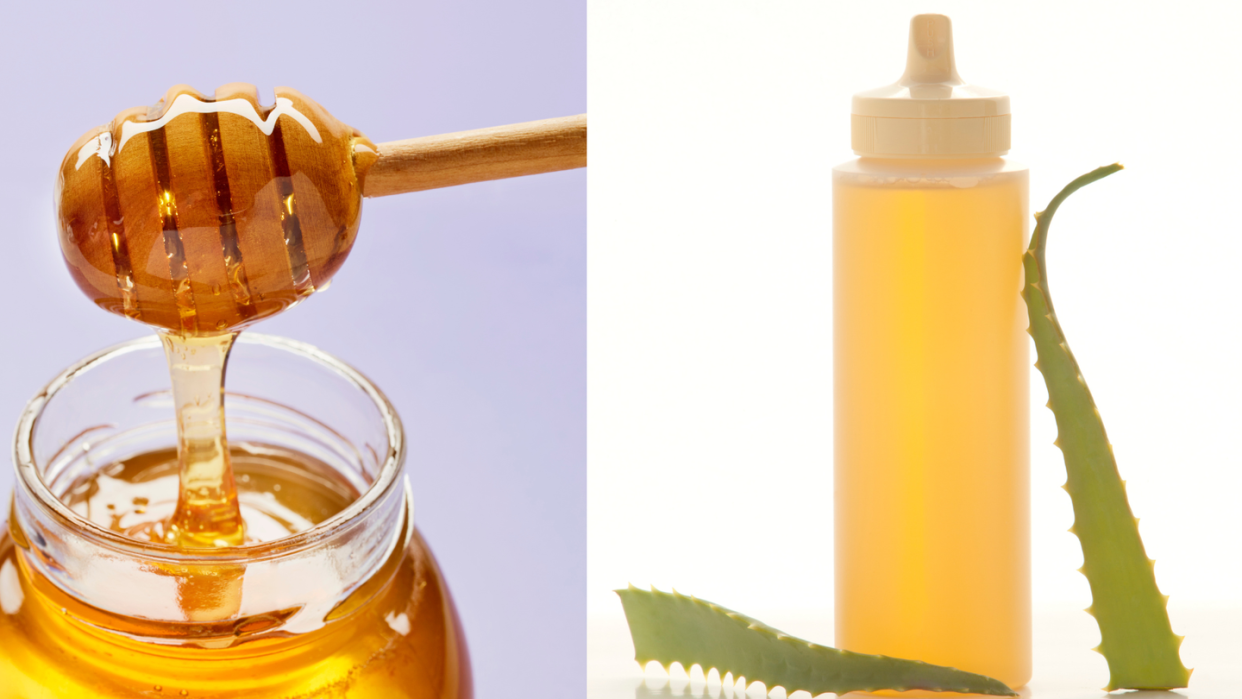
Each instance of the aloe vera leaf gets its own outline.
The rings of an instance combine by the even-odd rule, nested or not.
[[[672,592],[646,591],[633,587],[616,591],[622,601],[640,665],[655,659],[666,667],[674,661],[688,669],[696,663],[707,672],[714,667],[720,673],[762,682],[770,689],[779,685],[789,693],[802,689],[812,693],[918,689],[1007,696],[1017,696],[1004,683],[985,676],[918,661],[855,653],[817,645],[788,635],[754,619],[702,600]]]
[[[1023,261],[1026,281],[1023,292],[1029,315],[1029,330],[1035,342],[1038,358],[1036,365],[1044,377],[1059,434],[1056,442],[1063,454],[1067,472],[1066,490],[1070,495],[1075,515],[1073,531],[1081,542],[1084,564],[1081,569],[1090,584],[1093,602],[1087,611],[1097,619],[1102,641],[1096,649],[1106,658],[1111,676],[1108,689],[1168,689],[1186,687],[1190,674],[1178,657],[1182,637],[1173,634],[1166,609],[1167,598],[1159,592],[1154,575],[1154,561],[1147,557],[1099,411],[1055,314],[1049,291],[1045,255],[1049,224],[1060,205],[1073,191],[1122,169],[1120,163],[1099,168],[1070,182],[1036,218],[1037,224]]]

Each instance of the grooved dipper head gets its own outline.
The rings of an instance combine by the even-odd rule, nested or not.
[[[64,157],[56,186],[56,205],[61,247],[67,265],[78,286],[100,307],[147,324],[189,335],[206,335],[234,330],[289,307],[328,282],[349,254],[359,225],[363,179],[376,158],[376,147],[359,132],[339,122],[316,103],[290,88],[277,88],[274,106],[261,106],[254,85],[235,83],[220,87],[211,98],[187,86],[174,86],[155,106],[130,109],[79,139]]]

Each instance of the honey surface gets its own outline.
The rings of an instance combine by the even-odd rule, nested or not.
[[[240,514],[245,524],[245,544],[263,543],[306,530],[343,510],[360,495],[356,487],[332,469],[309,456],[270,446],[243,444],[230,448],[230,460]],[[137,539],[163,543],[168,540],[166,529],[177,506],[180,493],[177,449],[169,448],[143,454],[108,465],[87,477],[70,484],[61,499],[73,510],[91,522]]]

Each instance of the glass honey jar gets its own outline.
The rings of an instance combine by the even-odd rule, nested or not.
[[[156,336],[135,340],[95,354],[65,371],[32,400],[21,417],[15,441],[17,480],[7,527],[0,531],[0,699],[138,697],[467,699],[472,696],[470,662],[458,615],[435,560],[414,524],[410,486],[403,474],[406,440],[396,412],[381,392],[355,369],[312,347],[295,341],[247,333],[239,339],[230,360],[225,407],[232,460],[248,538],[240,548],[178,548],[150,535],[176,506],[177,493],[177,438],[163,348]]]

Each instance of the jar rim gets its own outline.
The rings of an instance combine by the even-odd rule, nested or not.
[[[112,359],[132,352],[162,348],[159,338],[153,335],[124,342],[96,352],[65,369],[28,402],[20,417],[14,443],[14,458],[18,486],[48,513],[80,532],[89,534],[97,542],[124,554],[164,562],[181,564],[194,563],[214,565],[249,564],[301,551],[329,538],[351,523],[362,519],[381,502],[399,480],[405,454],[404,430],[395,409],[382,391],[360,372],[336,357],[307,343],[273,335],[245,332],[238,337],[237,344],[263,346],[289,352],[325,366],[365,393],[380,413],[388,439],[389,448],[373,482],[360,496],[341,511],[319,523],[298,533],[264,542],[228,548],[184,548],[158,542],[144,542],[103,527],[74,511],[62,502],[45,482],[34,456],[34,436],[45,406],[76,377]]]

